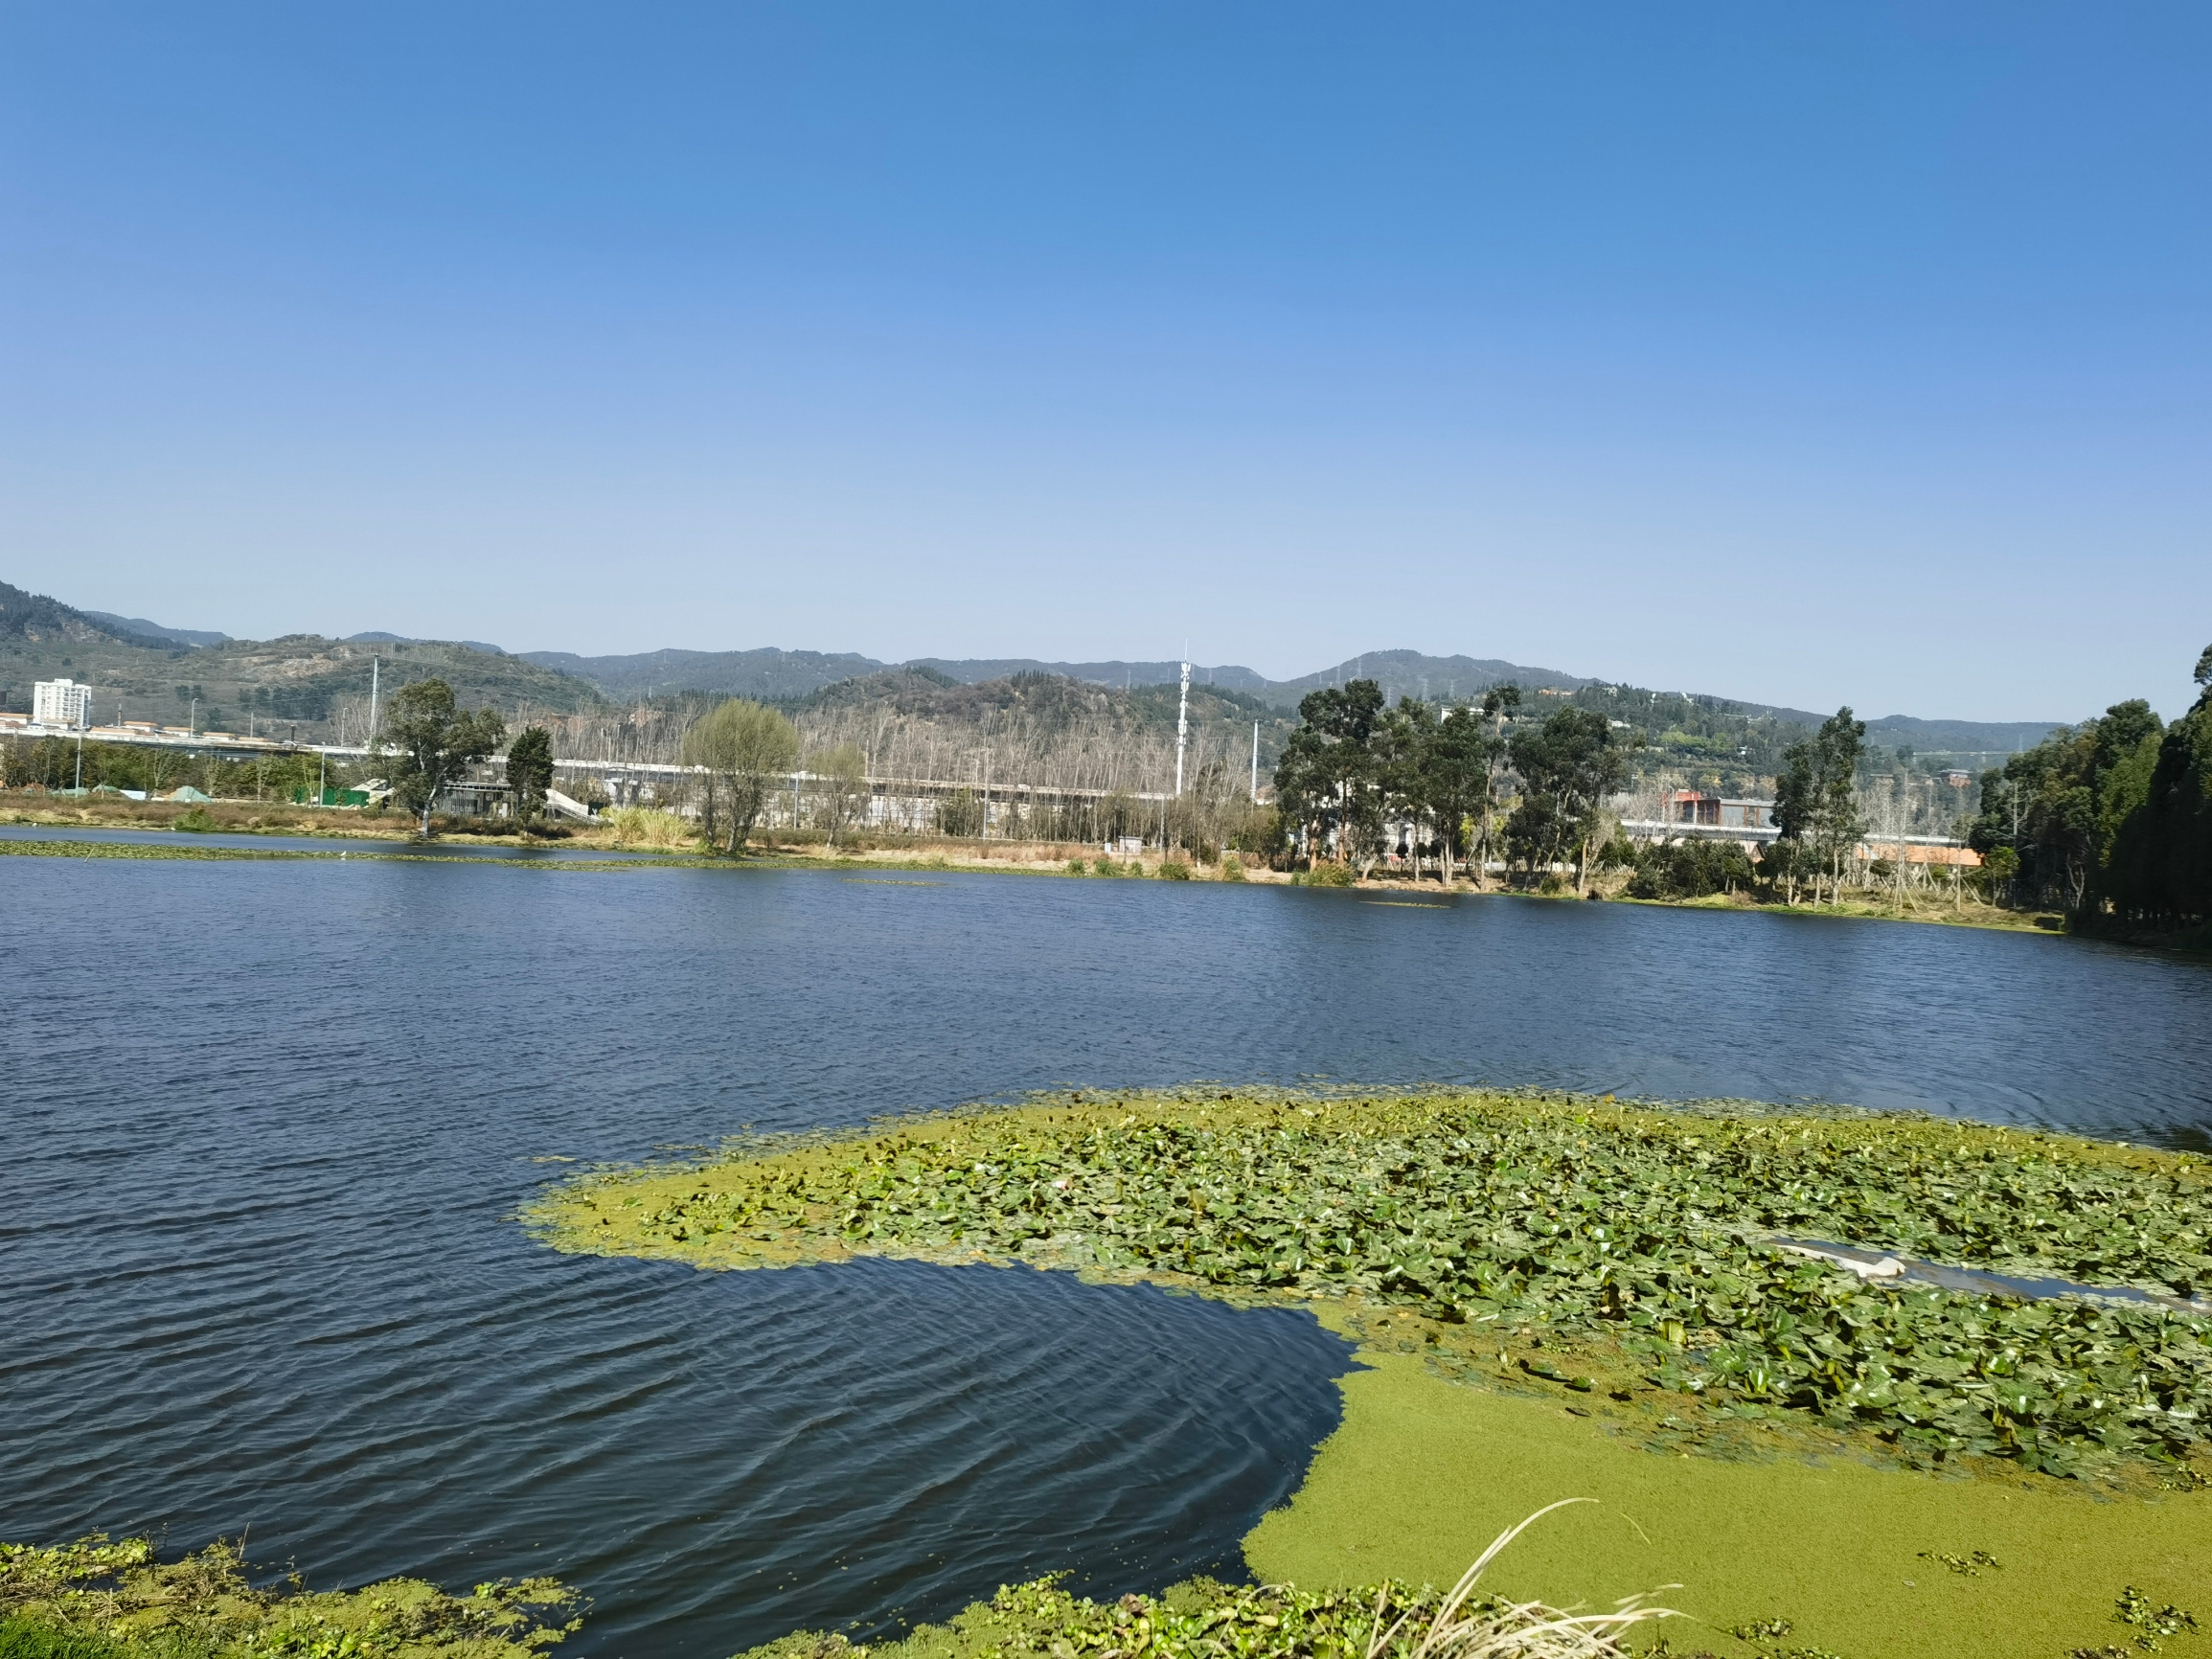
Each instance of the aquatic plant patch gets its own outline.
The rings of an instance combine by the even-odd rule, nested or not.
[[[171,1562],[159,1561],[149,1540],[94,1534],[58,1547],[0,1543],[0,1624],[11,1651],[34,1659],[527,1659],[580,1628],[580,1596],[553,1579],[487,1582],[457,1598],[418,1579],[391,1579],[348,1592],[309,1592],[296,1578],[271,1590],[249,1582],[239,1546],[223,1539]]]
[[[1536,1602],[1476,1595],[1481,1571],[1513,1535],[1508,1533],[1448,1592],[1390,1582],[1355,1589],[1303,1590],[1293,1585],[1229,1586],[1208,1579],[1188,1579],[1156,1598],[1133,1593],[1104,1603],[1066,1590],[1061,1574],[1001,1588],[988,1602],[973,1603],[944,1625],[922,1625],[901,1640],[872,1648],[851,1646],[840,1636],[804,1630],[751,1650],[740,1659],[841,1659],[873,1653],[878,1659],[1608,1659],[1624,1654],[1627,1634],[1671,1613],[1636,1599],[1601,1612],[1569,1613]]]
[[[2212,1282],[2212,1186],[2201,1157],[1914,1117],[1776,1112],[1745,1106],[1664,1108],[1585,1098],[1467,1092],[1316,1099],[1213,1091],[1164,1095],[1068,1095],[1016,1108],[907,1121],[854,1140],[744,1146],[705,1166],[598,1173],[552,1191],[531,1211],[531,1223],[559,1247],[734,1266],[859,1254],[1029,1263],[1179,1282],[1237,1299],[1353,1299],[1453,1328],[1460,1352],[1521,1346],[1528,1375],[1588,1392],[1629,1380],[1712,1410],[1801,1412],[1834,1428],[1873,1430],[1914,1460],[1984,1453],[2063,1475],[2104,1454],[2182,1457],[2203,1444],[2212,1409],[2212,1321],[2166,1308],[2074,1300],[2030,1301],[1875,1282],[1776,1249],[1774,1236],[1815,1237],[1965,1267],[2192,1296]]]

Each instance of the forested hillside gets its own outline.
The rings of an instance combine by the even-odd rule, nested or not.
[[[494,706],[512,721],[537,712],[579,712],[603,703],[594,687],[516,657],[448,643],[356,644],[302,634],[265,642],[231,640],[202,648],[120,630],[58,602],[0,583],[0,708],[28,713],[34,680],[67,677],[94,687],[94,718],[101,723],[124,718],[199,728],[295,735],[303,741],[360,742],[365,736],[374,657],[383,691],[434,675],[447,680],[465,707]]]

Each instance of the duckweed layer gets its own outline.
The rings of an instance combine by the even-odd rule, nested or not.
[[[1651,1456],[1619,1420],[1578,1414],[1551,1401],[1448,1384],[1416,1355],[1368,1351],[1372,1368],[1342,1378],[1347,1413],[1288,1506],[1265,1517],[1244,1545],[1255,1574],[1314,1587],[1359,1583],[1386,1574],[1415,1582],[1447,1580],[1505,1524],[1563,1494],[1592,1499],[1530,1529],[1485,1580],[1502,1593],[1603,1608],[1624,1594],[1673,1584],[1659,1599],[1687,1616],[1660,1627],[1676,1655],[1829,1654],[1850,1659],[2049,1659],[2128,1646],[2138,1633],[2114,1616],[2127,1586],[2205,1616],[2212,1544],[2212,1495],[2170,1489],[2124,1499],[2088,1483],[2035,1476],[1958,1480],[1871,1466],[1854,1458]],[[2168,1644],[2173,1659],[2212,1658],[2210,1640]]]
[[[1180,1283],[1237,1299],[1309,1299],[1419,1314],[1441,1371],[1498,1375],[1631,1402],[1664,1396],[1709,1426],[1790,1415],[1825,1432],[1878,1437],[1904,1462],[1981,1454],[2058,1475],[2110,1468],[2116,1459],[2183,1460],[2202,1447],[2212,1411],[2212,1321],[2170,1311],[2080,1301],[2029,1302],[1878,1284],[1774,1250],[1770,1234],[1831,1239],[1973,1268],[2192,1296],[2212,1281],[2212,1182],[2201,1157],[1914,1117],[1786,1114],[1752,1107],[1656,1108],[1585,1098],[1461,1092],[1321,1100],[1218,1092],[1042,1099],[1023,1108],[905,1121],[856,1140],[740,1147],[703,1166],[599,1173],[545,1194],[529,1219],[558,1248],[741,1266],[870,1254],[951,1261],[1013,1261]]]

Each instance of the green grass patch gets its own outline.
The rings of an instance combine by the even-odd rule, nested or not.
[[[0,1617],[0,1659],[125,1659],[128,1649],[98,1632],[55,1625],[22,1617]]]

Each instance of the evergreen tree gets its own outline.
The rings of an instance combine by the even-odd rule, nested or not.
[[[371,753],[389,757],[390,780],[396,800],[420,816],[422,836],[430,835],[430,813],[438,794],[471,763],[491,754],[505,735],[504,719],[490,708],[473,714],[458,710],[453,691],[445,680],[434,677],[410,683],[393,695]]]
[[[1570,706],[1554,712],[1537,730],[1516,735],[1510,746],[1511,761],[1524,784],[1523,799],[1506,827],[1512,853],[1536,874],[1571,855],[1577,864],[1577,888],[1586,885],[1591,850],[1602,837],[1605,800],[1624,783],[1627,768],[1624,751],[1613,742],[1607,716]]]
[[[554,780],[554,759],[550,734],[545,727],[533,725],[518,734],[510,747],[506,764],[507,783],[513,797],[513,807],[517,821],[530,822],[540,815]]]
[[[1777,877],[1790,881],[1792,895],[1797,875],[1811,875],[1814,883],[1813,902],[1818,903],[1818,877],[1825,867],[1833,897],[1839,892],[1842,862],[1856,848],[1865,827],[1857,809],[1856,778],[1864,751],[1865,727],[1846,705],[1822,724],[1816,735],[1786,750],[1770,817],[1787,846],[1772,862]]]
[[[1310,869],[1324,847],[1332,847],[1338,862],[1348,862],[1370,852],[1381,815],[1377,738],[1385,707],[1378,682],[1355,679],[1342,688],[1320,688],[1300,702],[1301,724],[1288,740],[1274,776],[1278,798],[1285,818],[1306,833]]]

